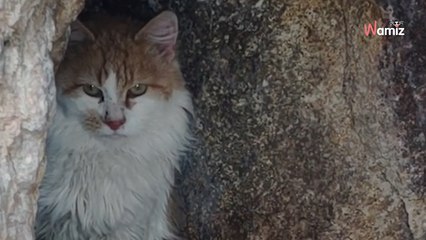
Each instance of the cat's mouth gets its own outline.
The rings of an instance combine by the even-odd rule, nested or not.
[[[124,128],[124,125],[121,126],[116,128],[110,128],[112,127],[105,123],[104,122],[103,127],[100,128],[97,134],[99,136],[103,138],[118,139],[128,137]]]
[[[98,135],[102,138],[116,139],[120,139],[127,138],[128,136],[124,134],[116,132],[112,132],[114,133],[105,133]]]

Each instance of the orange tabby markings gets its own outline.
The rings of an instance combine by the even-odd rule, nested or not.
[[[35,230],[37,240],[116,239],[123,240],[146,239],[153,240],[174,239],[167,210],[175,171],[178,167],[180,158],[190,142],[189,116],[192,112],[192,103],[190,95],[186,89],[175,55],[175,48],[178,26],[176,14],[165,11],[145,25],[108,17],[99,17],[89,22],[74,24],[67,53],[56,74],[57,98],[57,110],[48,132],[46,152],[47,169],[40,188]]]
[[[99,16],[95,20],[85,23],[85,32],[90,31],[90,37],[85,41],[80,35],[78,40],[83,42],[76,44],[70,44],[69,53],[65,58],[59,68],[57,76],[57,87],[63,90],[64,94],[74,95],[76,91],[80,91],[79,85],[88,84],[103,85],[108,75],[108,70],[117,74],[119,94],[125,103],[127,90],[138,82],[150,86],[150,91],[156,94],[167,98],[174,89],[182,89],[185,85],[177,62],[173,54],[164,58],[163,54],[168,54],[169,51],[174,51],[174,45],[164,49],[152,40],[142,37],[150,29],[137,32],[141,25],[127,20],[118,20],[104,16]],[[133,38],[136,34],[138,34],[138,39]],[[160,52],[165,50],[167,53]]]

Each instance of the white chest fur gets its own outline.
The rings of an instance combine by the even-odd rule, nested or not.
[[[48,161],[45,175],[40,189],[39,208],[36,227],[37,239],[59,239],[63,240],[94,239],[118,239],[122,240],[139,239],[147,239],[151,240],[165,238],[171,235],[167,218],[167,204],[169,193],[174,177],[173,173],[178,164],[178,160],[188,141],[188,118],[181,105],[190,109],[191,104],[187,94],[177,95],[176,106],[167,108],[167,114],[162,118],[157,120],[138,136],[129,138],[118,136],[110,136],[106,138],[95,138],[81,128],[78,122],[71,119],[67,119],[60,110],[56,115],[48,137],[47,157]]]

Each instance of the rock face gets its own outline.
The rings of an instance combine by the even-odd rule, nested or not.
[[[60,60],[64,44],[51,44],[55,42],[61,42],[60,39],[69,23],[78,13],[83,4],[80,0],[65,1],[42,0],[8,0],[0,2],[0,240],[33,240],[32,226],[36,203],[38,184],[44,168],[42,161],[44,153],[44,147],[46,124],[54,98],[53,77],[53,66],[51,58]]]
[[[222,0],[138,1],[88,0],[83,17],[102,9],[147,20],[162,8],[170,8],[176,11],[180,20],[181,36],[181,64],[196,106],[195,134],[199,140],[182,165],[175,192],[181,219],[179,229],[186,239],[237,239],[354,240],[363,239],[398,240],[426,240],[426,136],[425,30],[424,32],[426,1],[386,1],[278,0]],[[60,61],[65,44],[64,29],[82,6],[82,1],[14,0],[0,5],[0,142],[0,239],[31,239],[31,226],[38,182],[43,169],[42,162],[46,121],[53,98],[53,67],[48,54],[56,63]],[[406,36],[364,36],[363,25],[379,20],[379,24],[386,24],[389,17],[403,20]]]
[[[325,240],[348,239],[425,240],[426,236],[425,168],[426,164],[425,143],[425,97],[424,50],[425,33],[419,28],[425,19],[424,0],[401,4],[392,0],[389,6],[374,1],[267,1],[181,1],[174,6],[180,13],[184,29],[182,49],[184,70],[194,92],[198,119],[196,129],[200,141],[184,170],[177,189],[183,198],[182,209],[187,217],[183,229],[188,239],[320,239]],[[387,24],[386,19],[391,17],[404,21],[406,36],[378,37],[365,37],[362,25],[379,20],[379,24]]]

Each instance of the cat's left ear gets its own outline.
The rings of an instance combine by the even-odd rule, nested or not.
[[[80,43],[86,41],[95,41],[95,37],[93,33],[81,22],[78,19],[71,24],[71,30],[70,39],[69,37],[70,44],[75,44]]]
[[[136,41],[143,39],[151,42],[156,45],[161,56],[165,58],[169,62],[173,60],[175,56],[175,50],[178,33],[178,21],[177,17],[173,12],[169,11],[165,11],[160,14],[147,23],[135,36]]]

